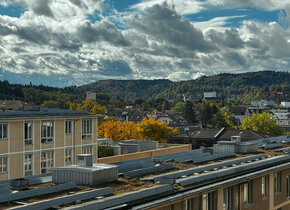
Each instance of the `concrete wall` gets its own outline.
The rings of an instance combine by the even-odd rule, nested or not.
[[[156,141],[141,141],[139,142],[141,151],[145,151],[157,149],[158,147],[158,142]]]
[[[100,158],[98,160],[99,163],[111,163],[121,161],[136,159],[141,158],[149,157],[167,154],[171,153],[175,153],[180,152],[191,150],[191,145],[182,145],[173,147],[167,148],[165,148],[154,150],[129,154],[120,155],[116,156]]]
[[[140,146],[139,144],[125,143],[121,143],[119,144],[121,147],[121,152],[122,154],[133,153],[139,152],[141,151]]]
[[[216,153],[222,153],[231,152],[235,152],[235,145],[233,144],[229,145],[221,144],[214,144],[213,147],[213,152]]]

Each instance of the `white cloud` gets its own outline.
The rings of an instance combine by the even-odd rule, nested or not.
[[[269,69],[288,70],[290,66],[290,31],[280,26],[276,23],[264,23],[251,20],[244,21],[239,28],[226,28],[226,23],[234,18],[242,18],[242,16],[220,17],[204,22],[191,22],[173,9],[171,3],[152,6],[124,17],[122,24],[126,25],[126,30],[120,30],[112,23],[117,21],[113,15],[92,23],[88,18],[88,14],[94,14],[96,10],[102,11],[104,7],[103,1],[88,0],[84,1],[73,0],[69,2],[64,0],[51,0],[47,2],[40,2],[38,6],[31,6],[38,1],[18,0],[6,0],[1,4],[21,4],[26,9],[20,18],[16,18],[0,15],[0,69],[2,69],[2,75],[15,74],[32,75],[41,75],[49,77],[49,81],[60,81],[69,84],[85,84],[97,79],[151,79],[166,78],[174,80],[181,80],[194,79],[205,74],[210,74],[222,72],[240,72]],[[215,1],[216,6],[222,1]],[[175,2],[181,5],[181,0]],[[121,15],[116,12],[116,17]],[[176,10],[180,7],[176,5]]]
[[[224,30],[228,27],[224,26],[231,20],[238,18],[242,18],[246,16],[242,15],[239,15],[241,16],[235,16],[217,17],[213,18],[207,21],[193,22],[192,23],[195,27],[203,31],[207,31],[211,29]]]
[[[178,14],[184,15],[193,14],[197,13],[203,10],[205,10],[204,3],[200,1],[192,0],[146,0],[131,6],[130,8],[133,9],[143,10],[154,5],[158,4],[160,5],[164,3],[165,2],[176,10]]]
[[[274,0],[207,0],[206,3],[207,5],[212,6],[218,6],[226,8],[231,8],[248,7],[252,7],[266,10],[270,11],[277,10],[281,10],[285,9],[286,5],[290,4],[289,3],[289,0],[278,0],[280,1]]]

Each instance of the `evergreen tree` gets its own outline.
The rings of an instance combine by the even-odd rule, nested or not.
[[[219,111],[213,119],[213,124],[215,128],[218,128],[227,127],[227,124],[224,116],[222,112]]]
[[[212,117],[213,119],[212,110],[209,104],[208,103],[204,103],[201,110],[201,121],[204,125],[205,124],[211,123]]]
[[[196,117],[192,102],[186,102],[185,111],[184,118],[190,123],[195,123],[196,121]]]

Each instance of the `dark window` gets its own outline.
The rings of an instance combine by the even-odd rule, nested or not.
[[[66,122],[65,120],[65,133],[68,134],[72,134],[72,121],[71,120],[67,120]]]
[[[0,139],[8,139],[8,123],[0,123]]]
[[[32,144],[33,138],[33,122],[25,122],[24,125],[24,140],[26,145],[28,145]]]
[[[0,157],[0,173],[7,173],[8,171],[8,157],[6,156],[4,157]]]
[[[243,193],[244,191],[243,195],[244,205],[248,205],[252,203],[252,199],[253,185],[253,181],[249,181],[249,182],[243,184]]]
[[[277,193],[281,192],[281,171],[277,171],[279,172],[275,172],[274,175],[274,192]]]
[[[232,208],[232,187],[228,187],[224,189],[223,194],[223,210],[231,210]]]
[[[54,139],[54,122],[52,121],[42,121],[41,124],[41,143],[52,143]]]
[[[91,139],[92,137],[92,119],[83,119],[82,122],[82,139]]]
[[[265,176],[263,176],[262,179],[262,187],[261,185],[262,189],[261,189],[262,191],[262,197],[264,198],[268,197],[269,187],[269,176],[267,175]]]

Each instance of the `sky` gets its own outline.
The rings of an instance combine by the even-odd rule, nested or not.
[[[290,0],[150,0],[0,0],[0,80],[7,80],[12,83],[31,83],[62,87],[66,86],[87,84],[97,80],[112,79],[169,79],[175,81],[195,79],[204,75],[212,75],[220,73],[240,73],[266,70],[289,71],[290,63]]]

